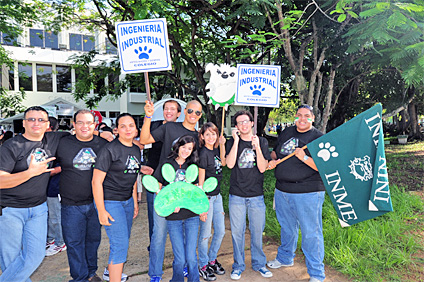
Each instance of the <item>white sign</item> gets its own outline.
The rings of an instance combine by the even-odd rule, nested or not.
[[[279,107],[280,87],[281,67],[272,65],[257,65],[241,64],[237,66],[237,88],[235,100],[236,105],[260,106],[265,107]]]
[[[48,112],[48,116],[50,117],[54,117],[57,118],[57,116],[56,107],[54,106],[41,106]]]
[[[122,73],[135,73],[153,71],[163,71],[172,69],[167,29],[166,19],[163,18],[159,19],[154,19],[123,22],[116,23],[116,30],[118,50],[121,66]]]

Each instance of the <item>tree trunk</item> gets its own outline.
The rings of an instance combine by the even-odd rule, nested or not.
[[[420,132],[420,128],[418,122],[417,107],[414,101],[412,101],[408,106],[408,112],[410,117],[410,121],[411,131],[409,135],[413,138],[418,140],[422,140],[424,137],[422,133]]]

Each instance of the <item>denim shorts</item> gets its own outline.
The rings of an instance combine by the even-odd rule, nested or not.
[[[110,253],[109,257],[108,264],[118,264],[126,262],[128,250],[134,211],[134,202],[132,197],[125,201],[117,201],[105,200],[104,203],[106,211],[111,215],[114,221],[110,220],[111,226],[104,226],[107,234],[109,238],[110,248]]]

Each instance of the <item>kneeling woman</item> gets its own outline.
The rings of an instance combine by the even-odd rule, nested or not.
[[[117,117],[116,121],[118,133],[118,138],[103,147],[99,154],[93,174],[92,187],[93,185],[93,194],[99,217],[100,224],[104,225],[110,244],[110,251],[108,263],[110,282],[120,282],[124,262],[126,261],[133,218],[137,216],[138,212],[136,178],[140,171],[140,164],[141,156],[139,147],[133,144],[133,139],[137,131],[135,122],[133,117],[127,113],[123,113]]]

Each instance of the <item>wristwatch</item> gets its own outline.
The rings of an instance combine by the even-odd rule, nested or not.
[[[309,158],[306,154],[303,158],[303,162],[307,161]]]

